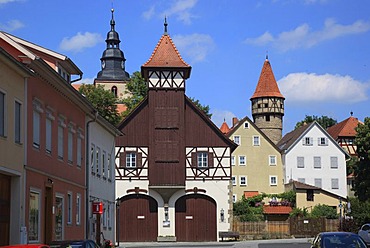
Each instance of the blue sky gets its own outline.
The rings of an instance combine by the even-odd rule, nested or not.
[[[184,60],[193,67],[186,85],[186,94],[199,100],[203,105],[209,105],[214,123],[219,127],[225,118],[229,126],[234,115],[240,119],[246,116],[252,118],[250,98],[254,92],[266,55],[268,56],[281,92],[285,97],[284,133],[291,131],[297,122],[303,120],[306,115],[325,115],[335,119],[339,122],[349,117],[352,110],[361,121],[370,116],[370,1],[366,0],[349,1],[343,0],[152,0],[62,0],[0,0],[0,30],[7,32],[70,57],[84,73],[82,82],[91,83],[100,69],[100,58],[105,47],[105,39],[110,27],[111,9],[113,4],[116,27],[121,39],[120,47],[126,58],[126,70],[131,74],[136,71],[148,60],[163,32],[163,19],[167,15],[168,31]]]

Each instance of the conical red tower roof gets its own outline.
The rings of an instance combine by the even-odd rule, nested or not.
[[[251,100],[255,98],[266,97],[277,97],[285,99],[283,95],[281,94],[276,81],[269,61],[266,57],[260,76],[257,86],[253,95],[251,98]]]
[[[221,126],[220,129],[223,134],[227,134],[230,130],[230,129],[225,120],[224,121]]]
[[[144,67],[190,67],[181,57],[172,40],[169,35],[165,33],[162,36],[149,59],[143,66]]]

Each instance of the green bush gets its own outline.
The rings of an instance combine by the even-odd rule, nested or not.
[[[338,217],[338,215],[335,208],[334,210],[334,208],[324,204],[319,204],[315,206],[314,206],[310,214],[312,218],[324,217],[328,219],[337,219]]]

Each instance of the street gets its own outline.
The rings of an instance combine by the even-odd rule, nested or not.
[[[186,248],[191,247],[198,248],[196,247],[203,248],[219,247],[232,248],[309,248],[310,244],[308,239],[304,238],[305,239],[295,239],[273,240],[252,240],[248,241],[228,242],[185,242],[163,243],[158,243],[154,242],[148,243],[121,243],[119,247],[122,248],[146,248],[150,247],[154,248],[163,247],[167,247]]]

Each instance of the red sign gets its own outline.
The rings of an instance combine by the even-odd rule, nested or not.
[[[103,212],[103,203],[101,202],[93,202],[92,205],[92,213],[95,214],[102,214]]]

